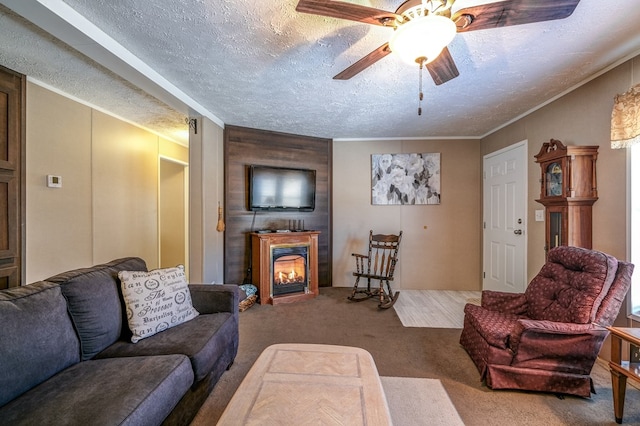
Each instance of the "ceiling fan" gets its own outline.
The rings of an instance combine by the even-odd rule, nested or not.
[[[567,18],[572,14],[580,0],[508,0],[468,7],[459,10],[452,15],[451,8],[456,0],[408,0],[403,3],[393,12],[341,1],[325,0],[300,0],[295,11],[306,13],[344,19],[393,28],[394,32],[390,40],[332,78],[340,80],[348,80],[393,51],[399,54],[406,62],[415,62],[427,68],[436,85],[442,84],[458,76],[459,72],[447,47],[457,32],[463,32]]]

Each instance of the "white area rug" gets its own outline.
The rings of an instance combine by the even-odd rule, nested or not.
[[[419,290],[401,290],[398,299],[394,305],[396,312],[402,323],[406,327],[454,328],[462,328],[464,315],[463,311],[465,303],[478,303],[481,292],[475,291]]]
[[[433,426],[444,425],[449,426],[464,425],[458,413],[439,379],[388,377],[380,377],[384,389],[393,423],[396,426],[428,425]]]

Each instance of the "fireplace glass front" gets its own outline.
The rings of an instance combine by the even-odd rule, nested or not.
[[[272,261],[272,294],[275,296],[292,293],[303,293],[307,290],[308,282],[308,245],[300,246],[274,246],[271,253]]]

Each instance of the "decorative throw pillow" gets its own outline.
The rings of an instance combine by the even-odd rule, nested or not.
[[[121,281],[122,291],[125,302],[129,327],[133,335],[131,339],[133,343],[167,329],[188,321],[200,315],[192,305],[191,296],[187,284],[183,264],[173,268],[158,269],[147,272],[139,271],[118,271],[118,276]]]

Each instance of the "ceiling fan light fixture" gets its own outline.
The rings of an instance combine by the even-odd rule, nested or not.
[[[392,36],[389,42],[389,46],[392,52],[397,55],[405,62],[412,64],[416,62],[426,64],[431,62],[436,59],[441,52],[453,39],[456,33],[456,26],[452,20],[446,17],[434,14],[429,14],[409,21],[397,27]],[[424,62],[422,58],[427,58]]]

